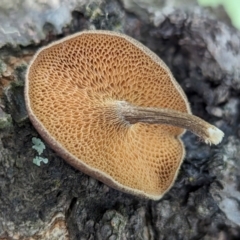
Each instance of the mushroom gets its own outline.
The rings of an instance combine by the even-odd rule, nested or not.
[[[169,190],[174,183],[185,154],[184,146],[180,138],[186,129],[191,131],[200,137],[207,143],[219,144],[224,136],[222,131],[199,118],[191,114],[190,107],[186,96],[166,65],[158,56],[142,44],[128,36],[115,32],[114,31],[84,31],[55,42],[41,49],[36,53],[27,70],[25,86],[25,100],[29,116],[32,123],[46,142],[64,159],[74,167],[116,189],[136,195],[158,200]]]

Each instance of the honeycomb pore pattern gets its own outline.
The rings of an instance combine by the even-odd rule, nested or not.
[[[185,131],[177,127],[166,125],[152,125],[140,123],[131,125],[123,121],[116,109],[116,103],[122,100],[137,106],[168,108],[184,112],[190,112],[187,100],[182,90],[176,82],[165,64],[153,53],[141,44],[131,38],[124,35],[105,31],[90,31],[77,34],[56,42],[40,50],[35,56],[27,72],[25,92],[26,103],[30,118],[37,129],[46,141],[68,161],[77,168],[115,188],[131,193],[158,199],[168,190],[174,181],[184,155],[184,149],[179,136]]]

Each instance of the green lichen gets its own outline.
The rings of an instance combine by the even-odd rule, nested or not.
[[[32,139],[32,143],[35,144],[31,147],[34,149],[38,152],[39,155],[41,155],[45,149],[46,148],[44,144],[41,140],[41,139],[34,137]]]
[[[46,164],[48,163],[48,159],[46,158],[44,158],[39,156],[37,156],[33,159],[33,163],[38,166],[42,165],[41,164],[42,161],[45,165]]]
[[[86,8],[86,14],[89,18],[90,16],[90,21],[92,22],[99,18],[104,17],[104,14],[101,9],[99,5],[93,2],[93,3],[88,4]]]
[[[38,152],[38,155],[41,155],[45,149],[46,148],[44,144],[41,140],[41,139],[34,137],[32,139],[33,146],[31,147],[34,149]],[[35,165],[40,166],[42,161],[45,164],[49,163],[47,158],[44,158],[40,156],[36,156],[33,160],[33,162]]]

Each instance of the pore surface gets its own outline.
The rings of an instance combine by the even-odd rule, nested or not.
[[[39,52],[28,72],[28,90],[30,105],[36,119],[42,124],[51,136],[79,161],[86,163],[90,167],[98,170],[107,178],[111,178],[122,187],[144,192],[148,195],[155,196],[161,195],[171,186],[184,154],[184,150],[181,142],[178,138],[185,130],[167,125],[128,124],[119,117],[115,105],[116,101],[126,101],[136,106],[156,107],[169,108],[188,113],[188,106],[186,101],[181,95],[165,67],[161,67],[161,62],[154,62],[150,56],[142,49],[123,37],[105,34],[94,34],[88,33],[73,37],[46,48]]]

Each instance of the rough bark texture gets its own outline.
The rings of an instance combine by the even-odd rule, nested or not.
[[[5,91],[1,91],[0,120],[0,239],[162,239],[240,239],[240,184],[240,123],[239,103],[240,83],[240,33],[221,22],[212,19],[201,10],[191,11],[180,8],[174,9],[149,8],[141,9],[128,8],[124,2],[112,1],[73,1],[69,1],[68,16],[61,24],[41,18],[37,33],[27,25],[23,28],[19,28],[20,36],[13,39],[2,30],[0,56],[0,82]],[[187,154],[176,183],[163,199],[157,202],[145,200],[116,191],[76,170],[70,166],[46,145],[46,149],[40,155],[33,147],[32,137],[40,137],[27,118],[23,96],[24,75],[27,65],[33,54],[39,47],[68,34],[90,28],[105,29],[125,32],[142,42],[158,54],[168,65],[188,96],[194,114],[201,117],[222,129],[226,135],[221,145],[209,147],[188,132],[183,138],[186,148]],[[43,16],[31,13],[26,9],[21,11],[27,15],[16,23],[23,27],[27,18],[34,26],[38,26],[35,16]],[[48,163],[38,166],[32,161],[38,155],[48,159]],[[17,1],[18,5],[10,6],[7,11],[11,12],[25,5]],[[38,43],[42,40],[40,45],[31,45],[32,41]],[[42,6],[40,1],[35,1],[37,6]],[[61,5],[63,8],[66,1],[62,1]],[[13,26],[10,21],[8,26]]]

